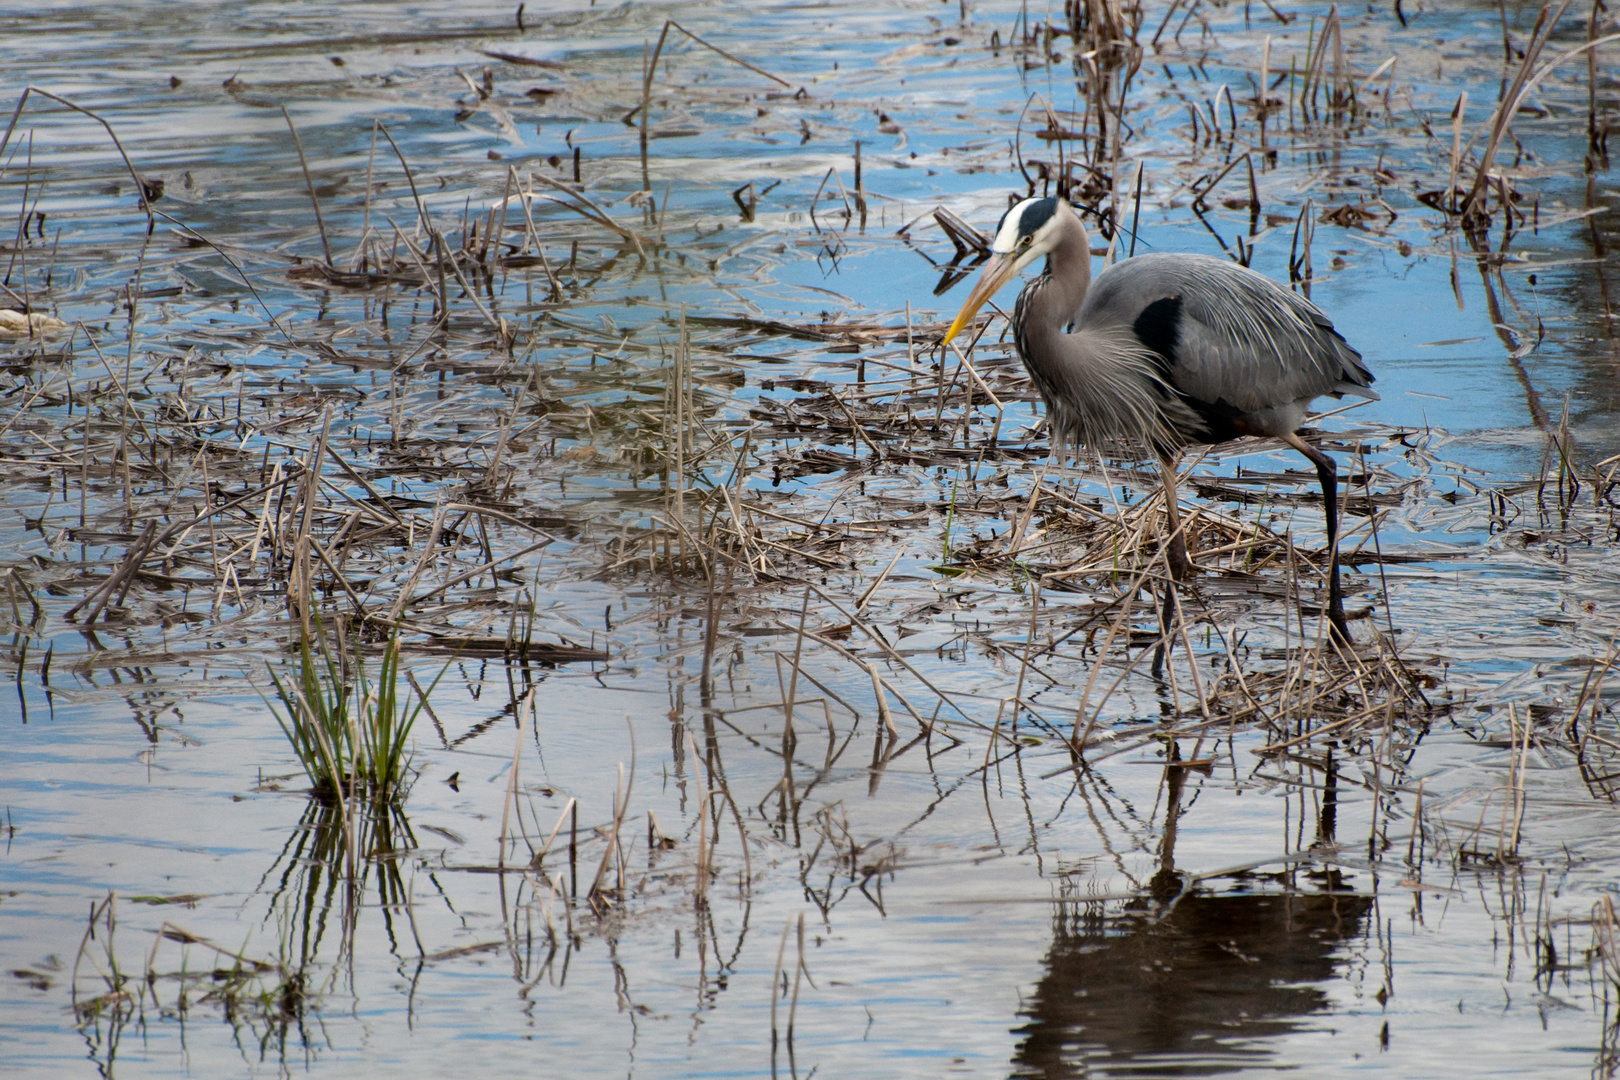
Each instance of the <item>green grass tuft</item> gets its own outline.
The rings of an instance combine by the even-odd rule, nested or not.
[[[311,781],[315,797],[332,801],[352,794],[381,802],[402,802],[415,775],[410,768],[408,740],[413,724],[426,702],[425,695],[409,708],[409,689],[404,685],[400,643],[397,633],[386,643],[375,683],[369,679],[357,644],[346,658],[335,650],[320,622],[316,622],[313,646],[309,634],[300,641],[295,670],[283,677],[269,671],[282,707],[270,706]],[[425,692],[430,694],[448,669],[448,663]],[[353,679],[345,678],[345,666]]]

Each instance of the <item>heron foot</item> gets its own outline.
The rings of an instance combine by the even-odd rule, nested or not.
[[[1353,641],[1344,615],[1342,586],[1340,580],[1338,558],[1335,550],[1330,561],[1328,608],[1327,614],[1333,638],[1342,646],[1353,647]]]
[[[1183,536],[1179,532],[1172,537],[1165,553],[1168,566],[1172,578],[1179,581],[1188,579],[1196,572],[1197,568],[1190,558]]]
[[[1346,621],[1340,597],[1336,595],[1338,590],[1334,590],[1335,595],[1331,596],[1327,614],[1331,636],[1338,645],[1353,648],[1354,643]]]

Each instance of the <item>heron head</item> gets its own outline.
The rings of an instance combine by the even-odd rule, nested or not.
[[[956,318],[942,339],[942,343],[950,341],[1001,287],[1038,259],[1051,253],[1061,240],[1068,218],[1075,212],[1063,197],[1027,198],[1010,207],[1002,218],[991,246],[992,255]]]

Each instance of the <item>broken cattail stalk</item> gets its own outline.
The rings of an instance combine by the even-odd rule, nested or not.
[[[1467,91],[1461,91],[1452,114],[1453,128],[1453,140],[1450,158],[1450,166],[1445,201],[1451,213],[1459,213],[1457,182],[1459,173],[1461,153],[1461,135],[1468,96]]]
[[[697,785],[697,802],[695,814],[698,828],[697,847],[694,860],[694,902],[701,908],[706,902],[707,889],[712,873],[713,854],[709,826],[711,818],[710,799],[710,780],[702,774],[707,771],[692,732],[686,731],[689,759],[693,764],[693,778]]]
[[[513,715],[515,721],[514,744],[502,813],[497,864],[501,868],[505,868],[509,822],[512,808],[516,801],[519,788],[520,763],[523,740],[523,719],[525,714],[534,715],[535,699],[538,690],[537,686],[529,689],[522,700],[514,705]]]
[[[640,109],[640,121],[639,142],[642,179],[641,188],[645,190],[650,188],[648,153],[650,102],[651,83],[670,28],[672,23],[667,21],[661,31],[656,48],[652,52],[650,60],[647,55],[647,46],[644,41],[642,93]]]
[[[853,174],[855,190],[855,204],[859,217],[860,229],[863,233],[866,226],[868,211],[864,188],[861,151],[861,140],[855,140],[854,150]]]
[[[1267,121],[1269,110],[1269,82],[1272,35],[1266,35],[1263,43],[1257,99],[1257,111],[1260,122],[1260,136],[1262,149],[1267,147]]]
[[[872,683],[874,698],[879,718],[891,740],[899,737],[898,729],[895,724],[884,693],[883,683],[873,662],[867,661],[865,665]]]
[[[1311,245],[1314,232],[1314,200],[1307,199],[1297,218],[1290,250],[1289,265],[1290,283],[1299,287],[1305,297],[1309,299],[1312,274]]]

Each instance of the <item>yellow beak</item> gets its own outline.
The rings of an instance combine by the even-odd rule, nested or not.
[[[980,275],[962,308],[942,339],[942,344],[950,342],[996,292],[1020,271],[1022,265],[1009,255],[993,254]]]

